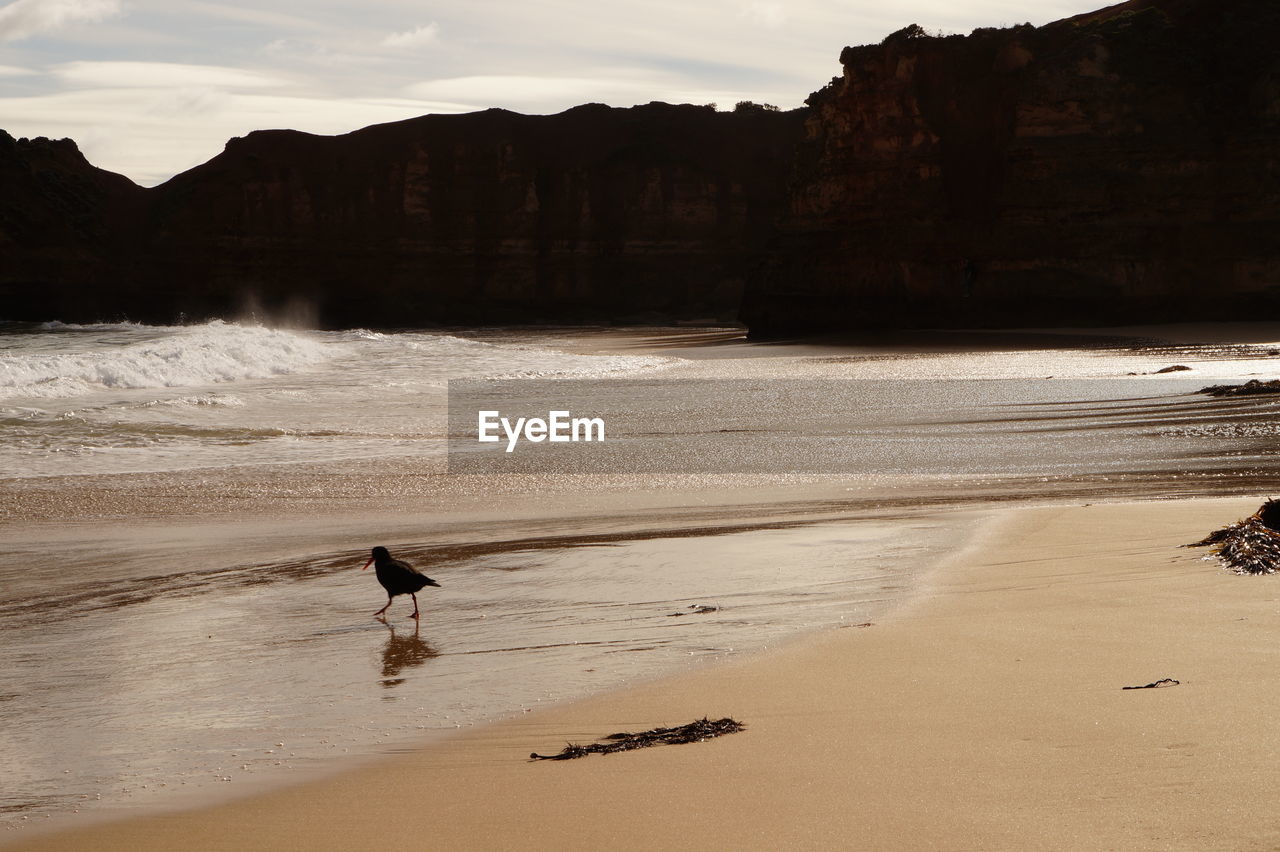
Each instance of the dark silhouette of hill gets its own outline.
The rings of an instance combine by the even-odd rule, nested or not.
[[[274,129],[232,140],[210,161],[149,190],[89,165],[70,140],[0,140],[0,318],[81,321],[305,313],[324,326],[600,322],[742,317],[759,336],[876,327],[1041,325],[1280,317],[1280,6],[1269,0],[1137,0],[1045,25],[976,30],[968,36],[934,36],[914,24],[871,46],[844,48],[841,75],[791,113],[749,106],[732,112],[656,103],[623,110],[590,104],[547,117],[496,111],[416,118],[330,138]]]

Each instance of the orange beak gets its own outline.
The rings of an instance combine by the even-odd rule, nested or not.
[[[372,565],[375,560],[372,558],[362,567],[361,571],[366,569],[371,565]]]

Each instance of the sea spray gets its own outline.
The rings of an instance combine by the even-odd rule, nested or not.
[[[203,325],[167,329],[170,333],[156,339],[107,348],[77,347],[74,338],[65,345],[71,351],[0,355],[0,397],[70,398],[103,389],[193,387],[291,373],[319,364],[335,354],[323,344],[295,332],[214,321]],[[100,330],[123,329],[119,326],[104,326]]]

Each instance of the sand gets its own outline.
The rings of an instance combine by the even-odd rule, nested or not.
[[[1280,577],[1235,577],[1180,546],[1255,510],[1259,499],[1203,500],[995,510],[978,535],[928,578],[921,594],[873,626],[826,631],[771,651],[484,727],[365,768],[199,810],[133,819],[52,835],[4,839],[26,849],[681,849],[873,848],[1022,849],[1274,848],[1280,841],[1280,822],[1269,797],[1280,781],[1280,728],[1271,714],[1280,697]],[[739,718],[748,730],[712,741],[561,762],[528,762],[527,755],[614,732],[683,723],[705,715]],[[1168,676],[1182,682],[1171,688],[1124,691]]]

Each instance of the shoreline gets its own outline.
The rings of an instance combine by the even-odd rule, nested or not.
[[[1273,673],[1280,657],[1271,577],[1236,577],[1201,559],[1203,551],[1176,548],[1255,510],[1259,498],[1202,498],[1188,500],[996,509],[977,534],[926,576],[908,600],[868,629],[836,629],[788,641],[780,647],[492,723],[359,769],[199,810],[132,818],[68,831],[0,839],[13,849],[156,848],[341,848],[391,842],[458,848],[778,848],[784,845],[961,848],[1176,848],[1215,843],[1243,849],[1274,843],[1280,819],[1248,809],[1244,789],[1266,789],[1280,772],[1269,758],[1280,745],[1263,712],[1280,694]],[[747,731],[711,742],[541,765],[526,762],[528,752],[554,753],[566,741],[590,742],[607,734],[728,715],[746,723]],[[1175,689],[1121,691],[1165,676],[1182,681]]]

